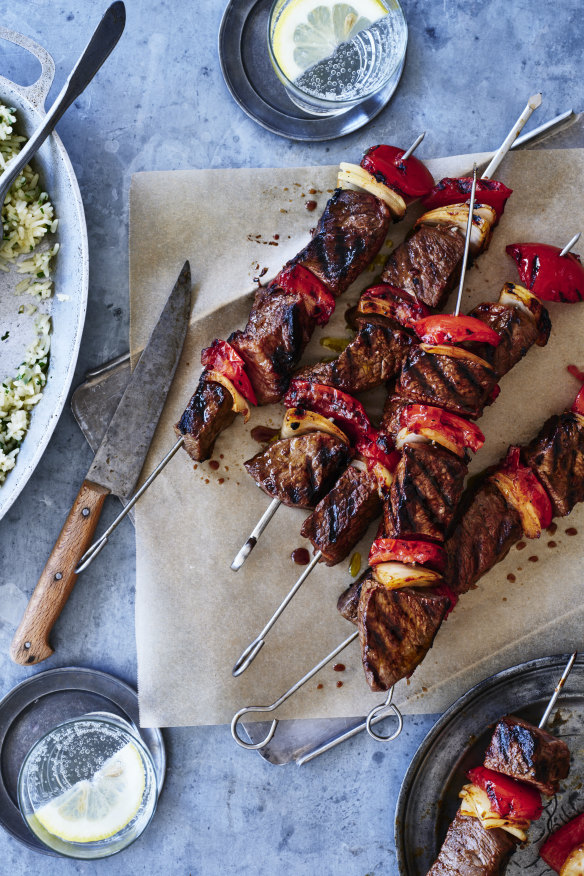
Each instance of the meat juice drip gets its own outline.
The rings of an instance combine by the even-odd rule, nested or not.
[[[210,460],[209,463],[209,467],[214,470],[218,470],[220,465],[218,461],[216,460]]]
[[[570,527],[565,531],[567,536],[574,536],[578,534],[578,530],[574,527]]]
[[[344,664],[342,663],[341,663],[334,664],[333,669],[336,672],[344,672],[346,668]]]
[[[512,583],[515,583],[516,581],[517,580],[515,575],[511,573],[507,575],[507,580]]]
[[[291,553],[291,557],[294,562],[298,565],[307,565],[310,561],[310,556],[308,550],[305,548],[297,548]]]
[[[554,522],[552,522],[548,528],[545,531],[551,535],[554,535],[557,531],[558,525]]]
[[[537,562],[538,562],[539,558],[537,555],[533,555],[528,558],[529,561],[534,563]]]
[[[519,550],[523,550],[526,546],[526,542],[522,541],[519,541],[516,545],[516,549]]]
[[[305,204],[306,209],[310,212],[314,211],[315,210],[317,206],[317,202],[314,200],[308,200]]]
[[[343,682],[340,680],[336,682],[336,687],[339,688],[343,686]]]
[[[279,429],[275,429],[270,427],[260,425],[253,428],[250,433],[253,440],[262,444],[267,443],[275,437],[279,435]]]
[[[555,548],[557,545],[557,543],[553,540],[551,540],[547,542],[547,546],[551,548]]]

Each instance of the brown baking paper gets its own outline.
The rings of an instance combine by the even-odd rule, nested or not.
[[[270,501],[253,483],[241,464],[260,448],[249,435],[255,424],[280,425],[282,406],[255,409],[247,427],[240,419],[216,441],[214,469],[208,462],[197,465],[181,450],[136,507],[137,565],[136,624],[141,722],[145,727],[226,723],[242,705],[270,703],[355,629],[335,612],[337,596],[350,582],[348,559],[334,568],[318,566],[267,639],[263,651],[243,677],[234,680],[230,670],[241,651],[253,639],[302,571],[289,557],[294,547],[311,546],[298,535],[305,512],[281,507],[240,573],[231,572],[229,563]],[[246,323],[254,277],[270,278],[306,242],[335,182],[336,167],[296,169],[199,171],[138,174],[133,177],[131,193],[131,347],[134,354],[143,346],[186,257],[191,262],[196,300],[183,355],[144,469],[149,473],[175,442],[173,428],[198,383],[200,348]],[[434,646],[409,683],[399,683],[395,697],[405,712],[440,712],[479,679],[516,662],[581,646],[584,508],[577,508],[569,518],[559,520],[557,532],[515,549],[459,605],[439,632]],[[584,178],[584,150],[530,151],[507,156],[499,177],[515,190],[489,249],[468,273],[462,312],[483,300],[496,300],[504,281],[518,279],[514,264],[505,253],[506,243],[531,240],[564,245],[584,224],[579,182]],[[584,367],[584,305],[550,305],[553,328],[548,348],[535,348],[502,382],[502,394],[480,421],[488,441],[470,468],[474,472],[501,458],[510,442],[523,442],[535,435],[547,416],[570,405],[578,386],[565,367],[572,362]],[[278,717],[338,717],[364,714],[382,698],[366,688],[356,642],[337,658],[347,669],[335,673],[330,664],[279,710]],[[381,260],[340,301],[333,321],[313,338],[305,362],[329,355],[319,342],[322,335],[345,336],[344,309],[379,271]],[[428,163],[435,178],[467,172],[474,156],[461,156]],[[391,228],[389,238],[395,247],[417,215],[410,209],[405,221]],[[385,394],[380,390],[365,400],[371,411],[379,411]],[[358,548],[364,562],[375,530],[373,526]],[[310,213],[304,204],[314,198],[318,208]]]

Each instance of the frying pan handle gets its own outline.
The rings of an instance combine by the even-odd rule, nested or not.
[[[12,87],[17,89],[35,108],[42,111],[53,81],[55,73],[55,64],[53,58],[44,48],[27,36],[0,26],[0,37],[24,48],[36,57],[41,65],[41,74],[35,83],[29,86],[23,86],[10,82]],[[0,80],[5,78],[0,76]]]

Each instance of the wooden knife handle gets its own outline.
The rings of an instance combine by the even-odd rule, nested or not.
[[[85,479],[33,593],[11,644],[10,653],[12,660],[21,665],[37,664],[53,654],[48,638],[71,592],[77,577],[74,571],[79,561],[91,543],[108,490]]]

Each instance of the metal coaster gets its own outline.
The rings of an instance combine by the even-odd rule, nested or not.
[[[272,0],[230,0],[222,19],[219,32],[218,47],[221,67],[226,84],[234,99],[249,117],[271,132],[291,139],[303,141],[324,141],[346,135],[360,128],[376,116],[388,102],[397,87],[404,67],[405,59],[385,88],[375,96],[337,116],[316,117],[304,112],[291,101],[273,69],[268,55],[267,38],[268,19]]]
[[[45,846],[32,834],[21,816],[17,802],[17,779],[22,762],[33,744],[49,729],[69,719],[81,716],[90,712],[103,711],[116,714],[133,724],[152,755],[159,793],[163,785],[166,767],[165,747],[160,729],[139,728],[138,697],[136,691],[124,682],[108,674],[95,670],[71,667],[50,670],[35,675],[16,686],[0,702],[0,825],[19,841],[35,851],[56,857],[61,857]]]
[[[396,810],[395,837],[399,871],[402,876],[425,876],[433,863],[460,803],[458,793],[467,780],[466,773],[470,768],[481,765],[496,722],[504,715],[513,714],[537,725],[566,664],[568,654],[534,660],[503,671],[483,681],[466,693],[447,710],[423,741],[412,761],[402,784]],[[513,855],[506,871],[511,876],[528,872],[535,876],[545,876],[550,870],[537,855],[544,838],[581,811],[581,789],[584,778],[584,762],[581,756],[584,745],[584,659],[578,658],[552,713],[553,717],[546,729],[565,740],[573,754],[570,774],[554,798],[543,798],[545,807],[542,817],[530,827],[528,844]]]

